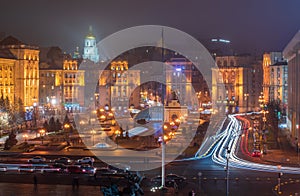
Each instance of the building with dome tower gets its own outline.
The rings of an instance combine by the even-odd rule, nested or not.
[[[96,38],[93,34],[91,25],[89,28],[89,32],[85,38],[84,44],[83,59],[88,59],[94,62],[94,63],[98,63],[99,61],[99,55],[97,45]]]

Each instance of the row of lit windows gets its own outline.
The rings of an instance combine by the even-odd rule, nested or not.
[[[6,73],[8,72],[2,72],[2,75],[0,72],[0,78],[3,79],[12,79],[13,77],[13,73],[12,72]]]
[[[228,64],[227,60],[224,60],[223,62],[219,60],[220,61],[217,61],[218,68],[219,67],[224,66],[225,67],[229,65],[230,66],[231,67],[235,66],[235,65],[234,61],[230,61],[230,63]]]
[[[24,54],[24,60],[37,60],[35,61],[39,60],[39,59],[38,55],[26,54],[28,55]]]
[[[6,81],[0,80],[0,86],[13,86],[14,85],[12,81]]]
[[[45,73],[47,74],[41,73],[41,77],[45,77],[43,76],[50,77],[55,77],[55,74],[53,73]]]
[[[12,71],[13,69],[13,67],[8,65],[1,65],[0,67],[0,71],[6,71],[7,70]]]
[[[77,70],[78,68],[77,67],[77,63],[64,63],[64,70]]]

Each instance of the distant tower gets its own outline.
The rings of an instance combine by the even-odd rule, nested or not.
[[[90,25],[89,30],[89,32],[87,36],[85,38],[84,51],[83,55],[83,59],[88,59],[94,62],[94,63],[98,63],[99,61],[99,56],[98,49],[96,43],[96,39],[92,32],[92,28]]]
[[[76,59],[77,59],[81,58],[80,51],[79,53],[79,48],[77,45],[76,49],[73,54],[73,58]]]

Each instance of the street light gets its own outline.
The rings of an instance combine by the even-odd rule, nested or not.
[[[265,124],[267,119],[266,118],[266,114],[270,113],[269,112],[268,110],[262,110],[263,116],[263,129],[265,129]]]
[[[39,131],[41,139],[41,143],[43,144],[43,138],[45,133],[45,129],[43,129],[39,130]]]
[[[297,143],[296,142],[297,152],[297,158],[298,166],[300,164],[299,161],[299,141],[298,137],[299,133],[299,124],[296,124],[296,133],[297,137],[295,138]]]
[[[281,165],[277,165],[278,171],[278,190],[277,188],[278,194],[281,194],[280,187],[281,181],[281,177],[282,173],[281,172]]]
[[[95,144],[94,140],[94,136],[96,133],[97,132],[93,129],[92,131],[91,129],[92,138],[92,142],[94,147],[94,142]]]
[[[230,150],[227,146],[226,148],[227,152],[226,157],[226,195],[229,196],[229,160]]]
[[[68,135],[67,131],[68,133],[70,126],[71,128],[70,124],[66,123],[67,124],[64,124],[63,128],[64,126],[64,133],[67,140],[67,133]]]
[[[244,95],[246,102],[246,111],[245,112],[249,111],[248,110],[248,101],[249,93],[245,93]]]
[[[165,185],[165,146],[166,142],[165,144],[167,138],[165,136],[165,132],[167,131],[168,127],[165,123],[163,126],[163,133],[161,142],[162,150],[162,176],[161,174],[162,180],[161,180],[162,182],[161,187],[163,188],[167,187]]]
[[[23,136],[25,142],[27,142],[28,136],[29,135],[25,134]]]
[[[201,193],[200,194],[201,191],[201,182],[202,172],[198,172],[199,184],[199,196]]]
[[[37,108],[36,110],[37,106],[37,98],[35,97],[32,98],[33,106],[33,116],[34,120],[33,124],[34,122],[34,127],[37,127]]]
[[[114,133],[116,135],[116,139],[117,149],[118,147],[118,138],[120,135],[121,131],[120,130],[116,130]]]

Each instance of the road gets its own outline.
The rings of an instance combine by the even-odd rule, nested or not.
[[[245,148],[247,140],[242,135],[247,133],[242,131],[242,124],[233,116],[229,116],[229,121],[223,126],[221,131],[216,131],[216,135],[214,137],[214,142],[210,142],[211,146],[207,146],[207,152],[204,154],[198,154],[195,158],[188,160],[184,160],[174,161],[166,165],[166,174],[173,173],[187,177],[187,183],[181,186],[178,195],[186,195],[192,189],[201,195],[226,195],[226,185],[227,181],[225,168],[224,167],[229,160],[229,195],[241,195],[245,196],[260,195],[274,195],[273,189],[278,184],[278,173],[283,171],[283,176],[281,176],[281,181],[284,182],[291,181],[296,182],[299,178],[300,170],[296,167],[288,167],[282,166],[279,171],[276,165],[268,165],[262,162],[253,162],[250,160],[245,160],[238,156],[240,153],[244,153],[244,156],[250,155]],[[141,172],[147,177],[144,181],[143,189],[147,192],[147,195],[156,195],[158,194],[149,192],[151,187],[150,180],[153,177],[160,174],[161,172],[160,168],[159,168]],[[105,152],[98,151],[103,155],[114,157],[118,161],[122,156],[122,150],[118,150],[113,153],[108,151],[104,153]],[[11,186],[6,185],[2,190],[10,189],[12,190]],[[138,164],[144,164],[142,158]],[[129,156],[134,157],[134,152]],[[230,153],[227,154],[228,149],[230,149]],[[230,159],[226,159],[228,155]],[[158,156],[158,164],[160,160]],[[201,177],[198,176],[201,172]],[[134,158],[138,161],[137,157]]]

